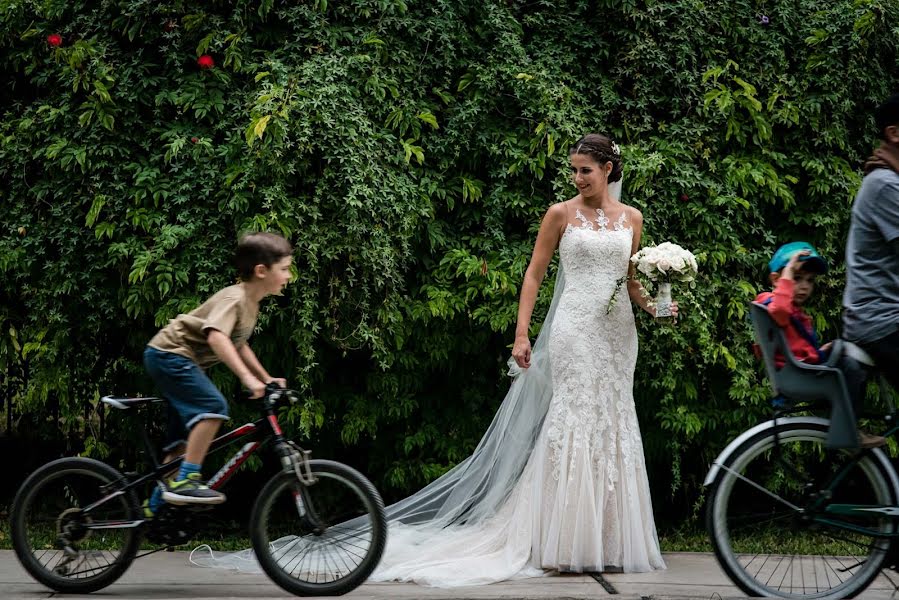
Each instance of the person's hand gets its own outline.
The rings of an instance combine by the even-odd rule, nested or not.
[[[676,322],[679,314],[679,309],[677,301],[672,301],[669,306],[671,313],[670,319],[671,317],[674,322]],[[652,305],[650,313],[655,319],[656,315],[657,307]]]
[[[286,388],[287,386],[287,382],[285,378],[273,378],[268,382],[270,383],[274,383],[278,385],[278,386],[282,388]]]
[[[829,352],[832,348],[833,344],[833,341],[826,343],[820,347],[820,351],[824,353],[825,353]]]
[[[810,250],[801,250],[793,254],[785,267],[784,267],[782,275],[791,279],[793,274],[799,265],[802,258],[811,254]]]
[[[530,366],[530,362],[532,350],[530,340],[525,336],[516,338],[512,351],[512,355],[518,366],[525,369]]]
[[[250,393],[250,399],[255,399],[262,398],[265,393],[265,384],[257,378],[249,375],[242,383]]]

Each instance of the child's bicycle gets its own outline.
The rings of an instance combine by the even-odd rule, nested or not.
[[[268,442],[282,463],[283,469],[261,488],[250,515],[250,535],[256,559],[270,578],[284,589],[296,595],[341,595],[359,586],[377,566],[385,545],[387,528],[382,500],[370,481],[352,468],[333,461],[309,459],[309,453],[283,437],[275,412],[280,402],[298,400],[296,392],[270,385],[261,401],[263,417],[215,439],[211,452],[243,439],[244,444],[209,482],[211,488],[220,489],[252,453]],[[86,593],[102,589],[120,578],[135,558],[187,542],[202,529],[207,506],[163,504],[154,516],[146,520],[138,499],[138,491],[178,467],[183,457],[159,465],[144,426],[140,428],[148,455],[155,465],[146,473],[122,473],[104,463],[89,458],[63,458],[47,464],[28,477],[16,495],[10,517],[14,550],[25,569],[39,582],[59,592]],[[101,400],[108,406],[129,410],[163,400],[156,398],[105,398]],[[138,556],[142,536],[163,547]]]
[[[761,305],[752,305],[750,314],[777,401],[774,419],[755,426],[734,439],[715,460],[704,482],[710,489],[707,501],[706,525],[718,562],[735,584],[750,596],[829,600],[856,596],[871,584],[884,567],[897,568],[899,552],[899,476],[885,448],[858,449],[854,421],[842,372],[830,365],[807,365],[794,361],[783,334]],[[896,412],[882,377],[880,381],[882,396],[888,407],[885,437],[895,437],[899,429]],[[838,342],[833,352],[844,352],[872,369],[874,361],[853,344]],[[831,409],[831,419],[795,415],[819,408]],[[786,364],[778,371],[774,366],[775,352],[786,357]]]

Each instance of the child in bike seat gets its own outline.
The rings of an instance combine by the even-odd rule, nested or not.
[[[792,242],[779,247],[769,262],[769,279],[774,287],[772,292],[763,292],[756,297],[755,302],[766,306],[774,322],[783,329],[789,349],[797,361],[812,364],[819,364],[827,362],[833,343],[820,344],[812,319],[802,308],[814,292],[816,276],[827,272],[827,264],[811,244],[804,242]],[[835,366],[843,371],[852,404],[858,415],[864,388],[864,374],[859,366],[847,357],[841,357]],[[863,449],[885,445],[885,438],[859,431],[860,445]],[[774,361],[779,370],[787,360],[781,355],[776,355]]]
[[[240,282],[220,290],[191,312],[179,315],[150,340],[144,352],[145,367],[169,405],[169,440],[180,439],[187,433],[185,457],[177,475],[167,482],[164,489],[157,487],[145,506],[145,516],[151,519],[163,501],[175,504],[217,504],[226,500],[224,495],[208,487],[201,476],[202,463],[222,421],[228,419],[228,403],[204,371],[221,361],[237,376],[252,398],[261,398],[267,384],[273,382],[285,387],[286,380],[271,377],[259,361],[247,342],[254,329],[261,299],[272,294],[279,294],[289,281],[293,250],[288,241],[276,234],[262,232],[243,235],[238,242],[235,259]],[[178,455],[170,452],[166,462]]]

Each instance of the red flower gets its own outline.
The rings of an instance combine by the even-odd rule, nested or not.
[[[680,200],[684,202],[689,201],[689,197],[686,193],[682,193],[680,196]]]
[[[204,54],[197,58],[197,63],[201,69],[210,69],[214,67],[215,63],[212,57],[208,54]]]
[[[191,142],[195,144],[199,142],[199,138],[197,137],[191,137]]]
[[[50,46],[54,47],[58,47],[62,45],[63,41],[62,37],[58,34],[54,34],[47,35],[47,42]]]

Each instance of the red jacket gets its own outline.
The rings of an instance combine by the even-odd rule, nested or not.
[[[758,295],[755,302],[763,304],[767,302],[767,308],[774,321],[784,330],[789,348],[797,361],[817,364],[821,362],[817,337],[811,318],[798,306],[793,302],[794,280],[779,278],[772,292],[764,292]],[[779,370],[784,364],[786,359],[778,354],[774,359]],[[806,331],[806,335],[802,335],[796,326],[802,326]]]

